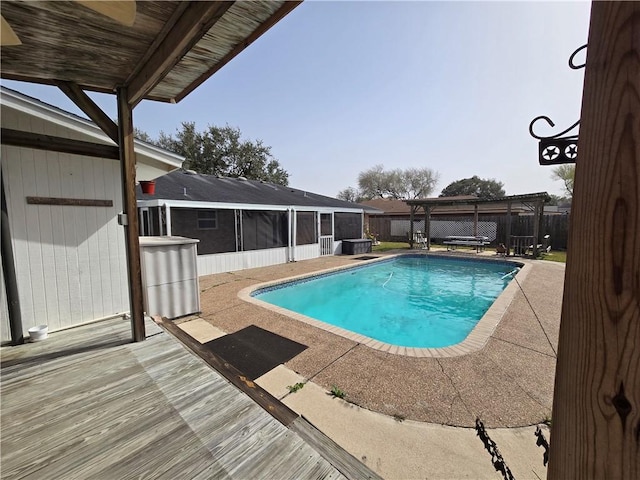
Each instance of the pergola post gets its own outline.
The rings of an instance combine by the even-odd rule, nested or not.
[[[414,239],[414,232],[413,228],[414,218],[414,212],[416,208],[415,206],[411,206],[410,209],[410,222],[409,237],[409,241],[410,249],[413,249]]]
[[[538,255],[539,232],[539,228],[540,222],[539,223],[540,209],[541,207],[539,202],[535,202],[534,206],[533,237],[533,255],[536,259]]]
[[[539,216],[537,220],[538,224],[538,235],[539,237],[537,241],[537,244],[542,244],[544,245],[543,241],[544,235],[544,201],[540,199],[539,204]]]
[[[511,214],[511,212],[512,202],[509,201],[507,204],[507,217],[505,237],[506,239],[506,256],[510,256],[511,229],[512,212]]]
[[[570,229],[554,394],[553,417],[548,478],[552,480],[601,478],[616,479],[640,478],[640,132],[640,2],[593,2],[589,35],[578,147],[579,159],[577,163]]]
[[[426,239],[426,243],[427,251],[431,250],[430,249],[430,225],[431,211],[431,207],[426,205],[424,206],[425,214],[425,232],[424,232]]]
[[[118,123],[118,142],[120,153],[121,174],[122,180],[123,210],[126,215],[125,230],[125,240],[127,257],[132,335],[135,342],[144,341],[145,334],[141,272],[137,207],[135,186],[136,178],[133,125],[132,109],[127,100],[127,89],[123,87],[117,89]]]
[[[473,236],[478,236],[478,205],[476,204],[474,204],[474,215],[473,232]]]

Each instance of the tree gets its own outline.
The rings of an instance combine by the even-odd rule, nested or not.
[[[158,140],[157,145],[182,155],[186,158],[184,167],[203,174],[242,177],[255,180],[260,180],[283,185],[288,185],[288,174],[271,154],[271,147],[264,145],[261,140],[254,141],[243,140],[239,129],[227,125],[223,127],[209,126],[202,132],[197,131],[194,122],[182,122],[182,129],[177,129],[175,136],[161,132]]]
[[[571,205],[571,198],[565,196],[561,196],[552,194],[549,194],[549,199],[546,203],[547,205],[556,206],[566,207]]]
[[[376,165],[370,169],[362,172],[358,175],[359,192],[361,199],[385,198],[404,199],[424,198],[431,194],[439,178],[439,174],[428,168],[410,168],[405,170],[399,169],[385,171],[383,165]],[[347,190],[357,191],[350,186]]]
[[[440,175],[436,172],[428,168],[410,168],[403,171],[399,176],[400,184],[398,190],[402,195],[402,198],[414,199],[419,198],[426,198],[432,193],[439,179]]]
[[[148,133],[136,127],[134,127],[134,138],[141,140],[147,143],[153,144],[155,143]]]
[[[570,200],[573,196],[574,181],[575,171],[575,165],[571,164],[563,164],[553,169],[552,172],[551,178],[555,180],[562,180],[564,183],[564,188],[567,195]]]
[[[360,192],[356,189],[352,187],[349,187],[345,189],[340,191],[336,196],[336,198],[346,201],[351,202],[357,202],[361,201],[361,197]]]
[[[358,178],[359,187],[363,198],[368,199],[385,197],[390,188],[388,175],[385,174],[383,165],[376,165],[376,166],[368,170],[359,173]]]
[[[488,199],[497,198],[505,196],[505,192],[503,188],[504,184],[493,179],[482,179],[477,176],[471,177],[452,182],[442,190],[440,197],[446,197],[464,195],[473,195],[482,199]]]

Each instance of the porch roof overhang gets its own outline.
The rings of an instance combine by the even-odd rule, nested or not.
[[[225,209],[275,211],[286,211],[291,209],[296,211],[307,212],[332,213],[336,212],[353,213],[366,213],[365,209],[361,208],[331,207],[321,206],[316,207],[299,205],[265,204],[226,202],[211,202],[180,200],[161,199],[155,199],[151,200],[137,200],[138,207],[154,207],[167,206],[170,208],[211,209]]]
[[[53,85],[74,84],[83,90],[110,93],[125,85],[128,91],[127,102],[133,106],[143,99],[171,102],[180,101],[296,7],[301,2],[280,0],[259,2],[255,1],[143,1],[133,2],[135,17],[132,26],[124,25],[75,1],[29,2],[2,0],[2,15],[20,39],[21,45],[3,46],[0,62],[1,78]]]

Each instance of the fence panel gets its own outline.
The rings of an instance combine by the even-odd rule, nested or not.
[[[474,235],[474,224],[473,220],[464,220],[459,218],[447,220],[431,220],[430,225],[430,237],[434,239],[442,239],[448,236],[470,236]],[[477,235],[488,237],[490,241],[495,241],[497,233],[497,223],[494,221],[489,222],[485,221],[479,221],[477,228]],[[391,220],[391,236],[407,238],[410,230],[410,220],[399,220]],[[424,220],[414,221],[413,231],[425,231],[424,224]]]
[[[409,219],[394,219],[387,217],[370,218],[370,232],[374,233],[380,241],[408,241]],[[451,235],[473,235],[473,223],[470,217],[442,216],[432,217],[431,226],[431,238],[438,238]],[[543,218],[542,227],[540,231],[541,237],[548,234],[550,237],[552,248],[558,250],[566,250],[567,245],[569,222],[569,215],[545,215]],[[507,244],[506,236],[507,215],[480,215],[478,234],[487,236],[492,240]],[[533,235],[534,215],[523,215],[521,216],[512,216],[511,227],[511,234],[515,236],[522,236]],[[451,222],[465,224],[458,227],[440,227],[437,222]],[[414,231],[424,231],[424,220],[415,220],[414,225]],[[492,226],[485,227],[491,229],[487,232],[480,224],[491,224],[495,224],[495,234]],[[463,231],[466,233],[445,233],[454,231],[459,232]]]

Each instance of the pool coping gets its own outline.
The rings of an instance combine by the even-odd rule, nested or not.
[[[388,260],[395,257],[408,255],[405,253],[363,261],[359,266],[346,265],[257,284],[245,288],[238,292],[238,298],[247,302],[331,333],[338,335],[373,349],[396,355],[421,358],[442,358],[462,356],[483,349],[505,314],[519,288],[519,284],[523,282],[528,274],[531,266],[526,260],[515,260],[484,258],[464,259],[467,260],[485,262],[510,262],[520,264],[520,270],[513,279],[494,301],[490,307],[473,329],[462,342],[451,346],[439,348],[423,348],[399,346],[383,342],[324,322],[290,310],[260,300],[250,295],[255,291],[295,281],[355,268]],[[457,255],[435,254],[439,257],[462,259]],[[418,252],[409,255],[420,255]]]

